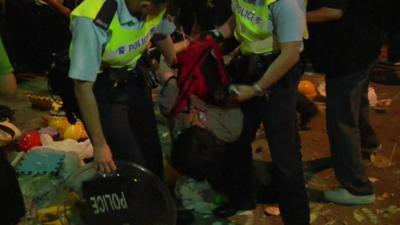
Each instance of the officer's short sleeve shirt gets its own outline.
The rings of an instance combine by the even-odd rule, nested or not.
[[[272,15],[273,22],[274,28],[274,32],[277,36],[279,43],[285,43],[298,41],[302,41],[306,30],[306,5],[304,0],[279,0],[270,7],[270,11]]]
[[[110,33],[95,25],[91,19],[82,17],[76,17],[71,21],[70,28],[72,32],[72,39],[70,51],[70,57],[71,61],[69,73],[69,77],[73,79],[93,82],[95,81],[101,65],[102,52],[104,47],[111,37]],[[117,12],[118,18],[123,27],[127,29],[141,29],[145,22],[131,15],[126,5],[124,0],[116,0],[118,5]],[[175,29],[174,24],[165,19],[155,28],[155,34],[170,35]]]

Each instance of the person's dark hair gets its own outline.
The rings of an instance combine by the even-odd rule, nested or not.
[[[171,160],[172,166],[182,174],[197,180],[203,180],[208,178],[218,171],[221,165],[222,155],[224,149],[224,145],[220,143],[215,136],[206,129],[197,126],[193,126],[186,129],[173,141],[173,148],[171,154]]]

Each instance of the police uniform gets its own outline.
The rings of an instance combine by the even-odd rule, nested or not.
[[[264,126],[273,162],[278,191],[279,204],[283,220],[286,225],[294,224],[299,225],[309,224],[309,206],[303,177],[299,138],[296,123],[296,98],[297,86],[301,75],[299,66],[296,65],[277,82],[268,89],[268,95],[256,97],[241,104],[244,115],[243,131],[239,140],[230,146],[232,158],[230,163],[233,167],[229,169],[233,175],[232,180],[234,187],[229,197],[231,201],[247,201],[246,199],[255,199],[252,178],[252,165],[251,144],[261,121]],[[251,84],[258,81],[273,62],[278,57],[280,50],[279,43],[301,42],[306,31],[305,12],[305,4],[303,0],[232,0],[232,8],[236,25],[234,32],[235,37],[240,43],[240,55],[232,61],[231,66],[234,82],[240,84]]]
[[[105,1],[101,0],[84,0],[71,14],[71,27],[73,35],[70,51],[71,66],[69,72],[69,77],[73,79],[94,82],[93,90],[96,97],[102,127],[106,140],[112,151],[114,159],[122,159],[137,163],[146,167],[162,177],[162,158],[161,149],[151,97],[151,92],[144,82],[142,74],[136,69],[136,65],[146,48],[153,34],[170,35],[175,27],[163,18],[164,12],[150,20],[143,21],[130,14],[124,0],[114,0],[117,4],[116,12],[111,21],[108,28],[104,29],[107,25],[104,21],[98,20],[98,15]]]

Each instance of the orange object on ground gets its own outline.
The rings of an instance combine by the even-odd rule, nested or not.
[[[306,96],[308,99],[312,100],[317,96],[317,92],[315,87],[313,83],[307,80],[301,80],[298,86],[298,91]]]

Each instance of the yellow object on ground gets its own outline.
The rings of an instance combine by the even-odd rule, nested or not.
[[[62,133],[72,124],[70,124],[65,116],[50,116],[48,119],[48,126],[55,128],[61,133]]]
[[[71,125],[66,128],[62,136],[64,140],[65,139],[69,139],[78,140],[81,138],[83,132],[81,126],[74,124],[75,125]]]
[[[87,139],[88,137],[87,131],[86,130],[82,122],[80,121],[79,120],[76,124],[79,128],[80,129],[80,133],[81,135],[79,139]]]

